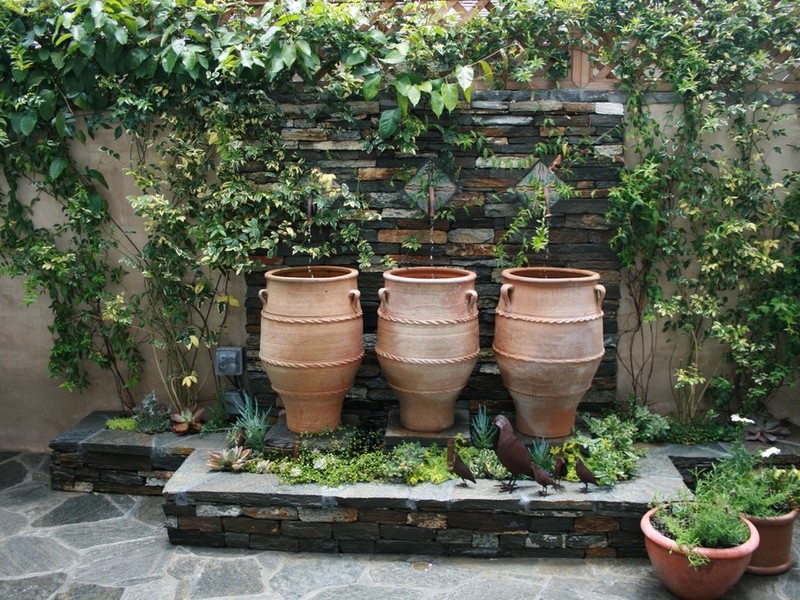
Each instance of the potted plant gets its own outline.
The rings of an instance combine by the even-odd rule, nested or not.
[[[762,463],[762,460],[780,452],[778,448],[771,448],[761,453],[761,457],[750,454],[742,443],[731,446],[731,455],[716,464],[709,477],[704,477],[705,485],[718,487],[717,493],[726,494],[731,505],[753,523],[759,532],[761,542],[747,568],[747,572],[762,575],[778,574],[787,571],[792,565],[792,547],[794,523],[799,511],[800,495],[800,472],[794,466],[787,468]]]
[[[647,512],[642,518],[640,524],[649,558],[663,584],[678,597],[693,600],[707,600],[718,598],[734,586],[744,573],[759,542],[759,535],[754,525],[738,513],[719,495],[705,494],[701,492],[694,499],[684,498],[677,502],[659,504]]]

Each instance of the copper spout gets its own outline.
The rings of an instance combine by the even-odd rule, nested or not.
[[[432,218],[435,216],[435,205],[436,201],[435,194],[435,190],[433,185],[428,185],[428,216]]]

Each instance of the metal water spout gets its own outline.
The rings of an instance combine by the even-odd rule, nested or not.
[[[432,220],[435,216],[436,208],[436,202],[435,189],[433,185],[428,185],[428,215]]]

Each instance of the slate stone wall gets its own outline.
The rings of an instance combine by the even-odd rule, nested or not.
[[[514,409],[502,382],[491,351],[495,307],[499,296],[500,272],[493,257],[493,247],[507,229],[519,206],[507,193],[531,171],[530,157],[536,145],[562,135],[571,143],[584,145],[581,163],[556,174],[575,189],[574,197],[553,205],[548,252],[532,256],[529,264],[597,270],[608,291],[603,305],[606,354],[582,408],[590,410],[613,399],[616,375],[615,347],[620,289],[619,261],[608,245],[614,226],[605,220],[608,190],[617,184],[622,163],[623,98],[610,91],[574,90],[475,92],[470,108],[443,116],[464,132],[475,130],[485,137],[493,156],[486,158],[475,150],[454,152],[456,191],[449,202],[457,208],[455,221],[429,221],[404,192],[405,179],[442,152],[442,138],[436,131],[421,138],[418,155],[371,154],[362,150],[362,141],[376,130],[380,111],[392,105],[391,100],[353,103],[351,119],[326,113],[322,105],[282,104],[287,119],[283,137],[289,147],[300,151],[308,161],[368,198],[371,206],[381,213],[381,220],[365,224],[364,233],[379,257],[390,255],[403,267],[430,264],[465,268],[476,272],[479,297],[481,356],[461,399],[467,400],[473,413],[481,402],[494,411]],[[367,352],[354,387],[346,399],[344,411],[376,423],[385,423],[388,410],[397,404],[394,396],[380,372],[373,348],[382,267],[377,266],[360,274]],[[258,361],[261,304],[256,294],[265,284],[262,270],[247,275],[247,315],[249,387],[262,404],[271,404],[276,398]],[[306,258],[287,256],[281,261],[262,258],[263,270],[282,265],[306,264]],[[417,252],[406,252],[400,244],[412,234],[423,244]],[[328,262],[356,267],[354,256],[336,256]],[[253,168],[252,178],[263,181],[263,175]],[[433,114],[420,116],[435,121]]]

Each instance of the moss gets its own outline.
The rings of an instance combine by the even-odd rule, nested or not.
[[[112,430],[135,431],[137,430],[137,421],[132,417],[120,417],[116,418],[108,419],[105,424],[105,428]]]

